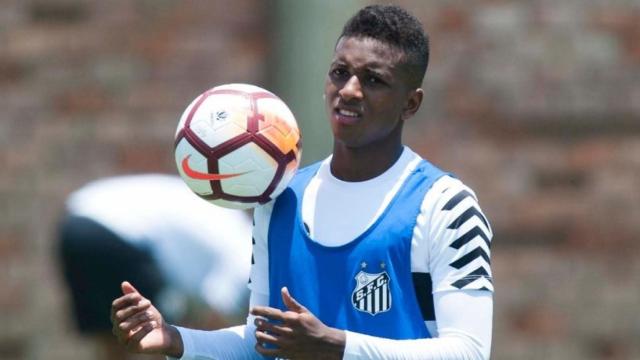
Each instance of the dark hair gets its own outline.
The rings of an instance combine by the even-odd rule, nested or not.
[[[420,87],[427,69],[429,57],[429,50],[428,37],[419,20],[402,8],[394,5],[371,5],[363,8],[350,18],[345,25],[339,38],[348,37],[369,37],[386,43],[401,50],[405,56],[403,60],[409,67],[413,85]]]

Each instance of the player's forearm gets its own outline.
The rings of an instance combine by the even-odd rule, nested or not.
[[[262,359],[254,350],[255,340],[251,329],[244,325],[223,329],[210,331],[198,330],[176,327],[181,336],[184,351],[180,356],[180,360],[210,359],[223,360],[230,359]]]
[[[492,337],[492,316],[493,298],[491,293],[487,291],[473,290],[471,291],[443,292],[435,294],[434,299],[436,314],[438,321],[437,330],[432,333],[437,337],[429,339],[403,340],[395,340],[369,336],[352,332],[347,332],[344,360],[369,359],[386,359],[403,360],[408,359],[435,360],[489,360]]]
[[[347,332],[347,343],[343,360],[377,359],[384,360],[454,360],[489,360],[489,349],[472,337],[457,334],[430,339],[404,340],[394,340],[370,336],[351,332]]]

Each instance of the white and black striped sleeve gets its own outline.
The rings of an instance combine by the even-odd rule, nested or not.
[[[493,291],[490,254],[491,250],[492,229],[487,219],[480,208],[476,195],[471,189],[458,180],[447,176],[439,180],[425,197],[425,205],[429,212],[428,226],[426,230],[428,234],[427,238],[429,242],[429,268],[433,283],[433,292],[456,290],[482,290]]]
[[[270,219],[273,208],[274,200],[254,209],[252,239],[252,251],[250,277],[248,286],[252,293],[264,294],[268,296],[269,292],[269,266],[268,243],[267,239]]]

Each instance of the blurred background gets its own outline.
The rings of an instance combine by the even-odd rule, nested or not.
[[[640,111],[640,0],[479,1],[407,0],[396,2],[420,17],[431,36],[432,58],[424,85],[426,96],[421,112],[406,126],[406,143],[433,162],[457,174],[475,190],[495,232],[492,259],[496,290],[493,359],[640,359]],[[0,0],[0,325],[0,359],[92,359],[92,346],[75,333],[53,250],[53,235],[66,195],[87,181],[109,175],[149,172],[176,173],[173,157],[173,137],[180,113],[195,96],[217,84],[246,81],[272,90],[289,104],[303,127],[305,164],[326,156],[331,147],[321,96],[332,48],[345,20],[366,1],[277,0],[191,1],[147,0]]]

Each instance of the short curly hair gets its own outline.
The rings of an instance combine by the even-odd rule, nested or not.
[[[421,86],[429,62],[429,41],[421,23],[417,18],[399,6],[393,5],[370,5],[361,9],[347,21],[338,40],[344,37],[367,37],[381,41],[399,49],[405,54],[404,62],[408,65],[413,85],[417,87]]]

